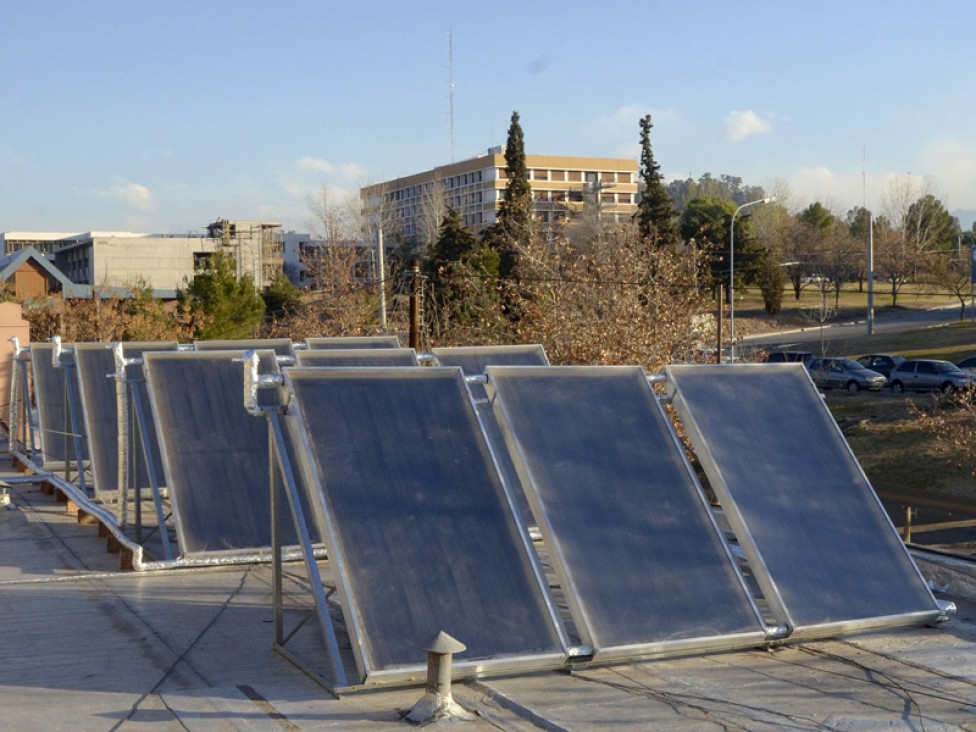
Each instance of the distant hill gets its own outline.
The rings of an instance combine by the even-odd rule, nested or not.
[[[972,230],[973,223],[976,222],[976,210],[965,210],[957,209],[950,212],[952,216],[956,217],[959,221],[960,227],[963,231],[968,231]]]

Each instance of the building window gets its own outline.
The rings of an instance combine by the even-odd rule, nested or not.
[[[213,254],[210,252],[193,252],[193,268],[195,272],[203,271],[208,266]]]
[[[559,170],[555,170],[550,173],[551,181],[565,181],[566,177],[565,171]]]

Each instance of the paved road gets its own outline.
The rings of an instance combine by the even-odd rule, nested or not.
[[[815,350],[812,346],[819,346],[821,339],[827,341],[857,338],[867,335],[867,325],[864,319],[859,321],[827,326],[822,328],[814,326],[803,329],[747,336],[744,340],[749,349],[790,348],[794,347],[805,350]],[[876,317],[874,327],[874,335],[881,335],[957,322],[959,318],[959,306],[954,305],[926,310],[915,310],[883,317]]]

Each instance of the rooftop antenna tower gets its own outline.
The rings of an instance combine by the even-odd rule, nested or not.
[[[454,92],[453,71],[453,42],[451,29],[449,29],[448,38],[449,83],[449,113],[450,135],[450,140],[451,162],[455,161],[454,117]]]
[[[862,145],[862,208],[866,209],[866,146]]]

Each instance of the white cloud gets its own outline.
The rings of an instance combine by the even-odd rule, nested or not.
[[[976,209],[976,145],[971,141],[963,141],[952,138],[939,138],[927,142],[918,153],[916,170],[932,179],[936,194],[943,198],[949,209],[959,208],[968,209]]]
[[[305,170],[326,173],[330,173],[334,171],[334,166],[326,160],[309,156],[305,156],[298,161],[297,166],[300,170]]]
[[[739,142],[751,136],[767,134],[773,129],[768,120],[764,120],[752,110],[745,111],[732,111],[723,120],[724,137],[733,142]]]
[[[123,181],[104,189],[91,189],[90,193],[95,196],[105,198],[112,198],[120,201],[132,208],[142,211],[152,211],[155,207],[153,196],[147,187],[141,184]]]

